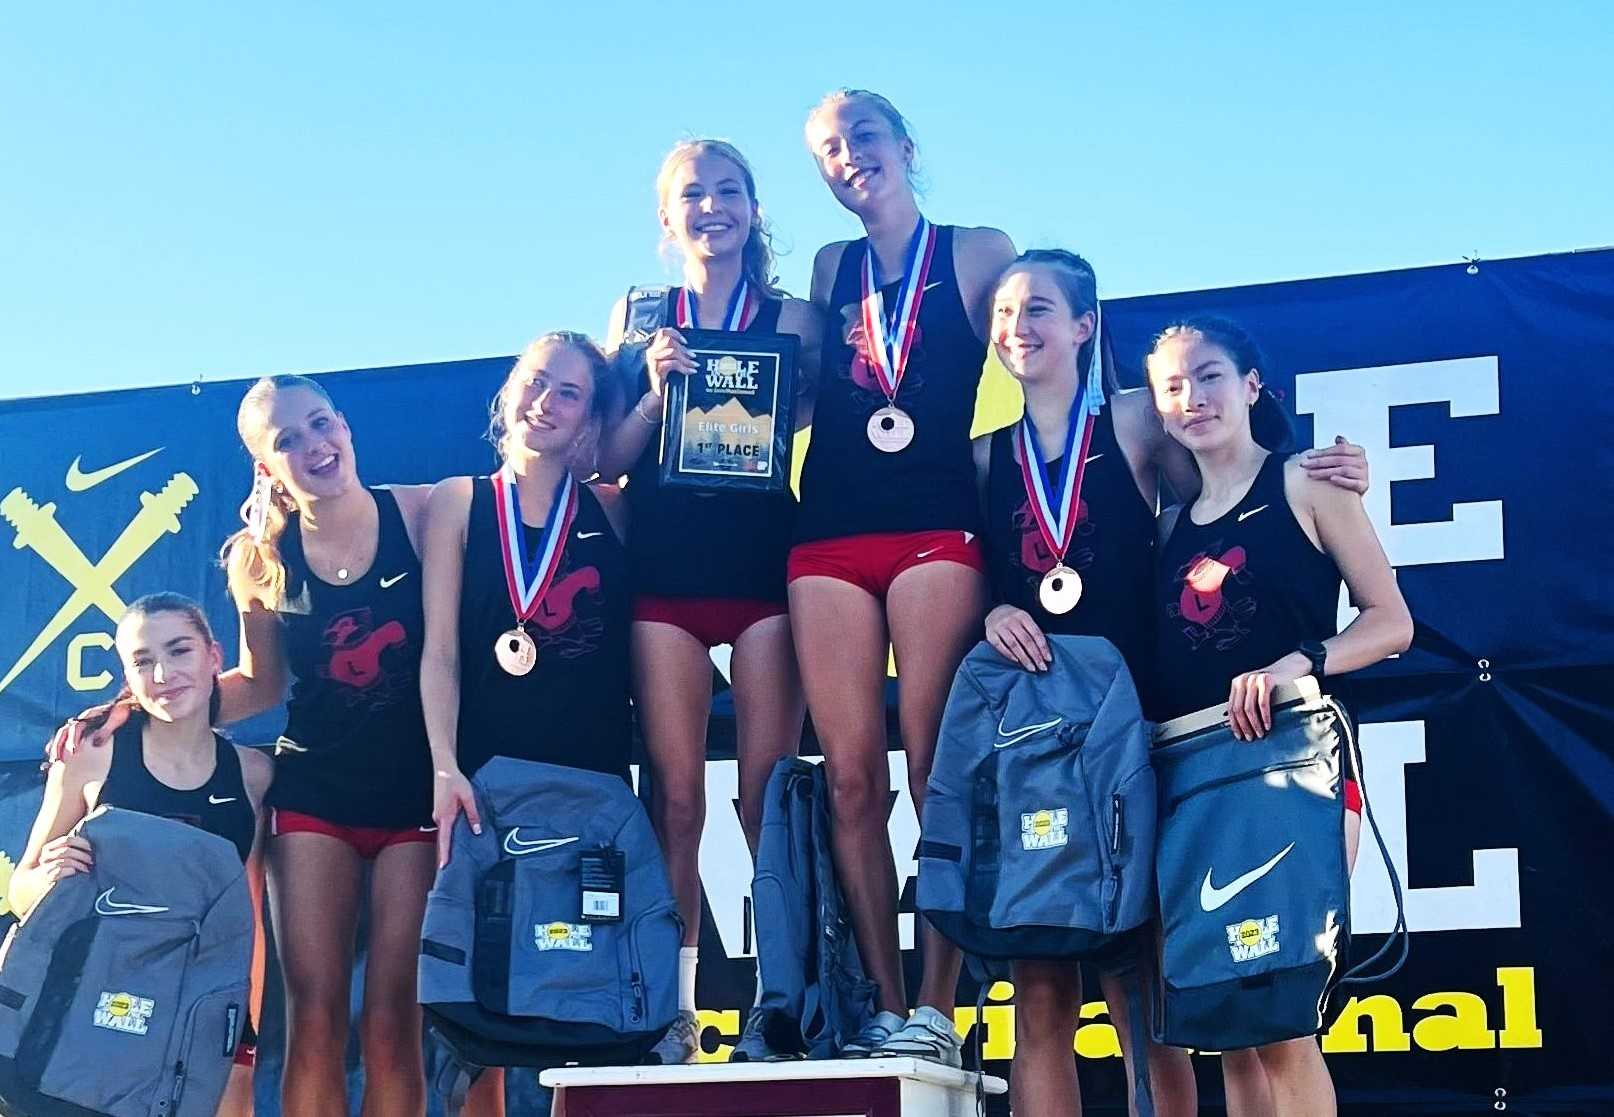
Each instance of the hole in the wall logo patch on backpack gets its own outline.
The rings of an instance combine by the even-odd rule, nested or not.
[[[1043,850],[1065,846],[1068,841],[1068,808],[1054,808],[1021,814],[1022,836],[1022,847],[1026,850]]]
[[[574,924],[563,922],[552,922],[545,924],[536,924],[534,930],[536,948],[541,951],[563,950],[581,952],[593,951],[592,934],[593,927],[586,924]]]
[[[1278,940],[1279,928],[1278,916],[1274,914],[1260,919],[1247,919],[1240,922],[1226,925],[1227,938],[1232,959],[1235,963],[1248,962],[1278,952],[1280,945]]]
[[[98,1002],[93,1017],[93,1024],[97,1027],[137,1035],[146,1035],[155,1005],[153,999],[136,996],[125,992],[102,991],[99,995]]]

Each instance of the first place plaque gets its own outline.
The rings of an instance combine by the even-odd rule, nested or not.
[[[793,334],[757,334],[691,329],[682,332],[698,366],[691,374],[673,373],[668,377],[662,439],[660,481],[664,485],[714,490],[735,489],[758,492],[783,491],[788,484],[794,420],[795,378],[799,339]]]

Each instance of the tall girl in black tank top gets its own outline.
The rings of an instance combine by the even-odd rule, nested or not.
[[[999,358],[1025,392],[1025,417],[976,441],[975,454],[986,513],[985,532],[995,603],[983,626],[988,642],[1002,655],[1030,671],[1044,671],[1051,664],[1046,632],[1105,637],[1121,651],[1139,685],[1149,677],[1152,646],[1151,581],[1159,466],[1137,420],[1145,395],[1110,391],[1098,355],[1102,349],[1096,277],[1085,259],[1060,249],[1025,252],[1000,276],[992,300],[992,338]],[[1012,966],[1018,1001],[1016,1057],[1011,1082],[1016,1112],[1047,1114],[1075,1112],[1081,1094],[1070,1052],[1083,991],[1078,966],[1050,961],[1021,961]],[[1197,1112],[1197,1091],[1186,1053],[1150,1044],[1147,1055],[1156,1111],[1164,1117]],[[1100,973],[1128,1067],[1134,1057],[1125,1018],[1128,988],[1142,979]],[[1043,464],[1039,477],[1020,460],[1028,447]],[[1072,472],[1065,469],[1066,454],[1076,456]]]
[[[231,591],[241,617],[241,664],[220,680],[223,719],[250,717],[279,703],[291,679],[286,728],[275,748],[276,783],[272,795],[269,884],[288,1013],[281,1100],[285,1112],[319,1112],[345,1091],[354,947],[361,904],[369,905],[362,1017],[358,1021],[365,1061],[364,1107],[375,1112],[419,1112],[424,1105],[421,1018],[414,990],[419,931],[435,862],[429,810],[430,773],[417,680],[423,630],[420,567],[415,547],[427,492],[424,486],[366,487],[359,479],[352,433],[322,386],[306,378],[282,375],[254,383],[238,411],[238,432],[254,460],[253,492],[242,512],[248,525],[224,546]]]
[[[502,755],[628,776],[631,724],[626,651],[630,596],[614,486],[579,483],[573,473],[592,461],[601,425],[612,410],[612,385],[604,353],[584,335],[559,331],[539,338],[524,350],[495,398],[492,437],[504,464],[491,478],[456,477],[437,483],[429,499],[424,569],[426,626],[421,685],[432,753],[439,864],[447,864],[453,825],[462,812],[480,826],[468,778],[491,757]]]
[[[1237,324],[1209,317],[1186,320],[1162,331],[1148,358],[1149,382],[1165,431],[1191,452],[1204,481],[1196,500],[1184,504],[1160,552],[1157,582],[1158,653],[1153,702],[1158,717],[1228,701],[1231,731],[1240,739],[1256,741],[1271,728],[1271,690],[1308,674],[1322,678],[1364,668],[1409,646],[1412,620],[1359,495],[1308,476],[1297,461],[1267,448],[1284,442],[1288,422],[1260,379],[1265,365],[1252,339]],[[1229,1102],[1269,1106],[1276,1113],[1331,1113],[1336,1105],[1332,1085],[1315,1038],[1307,1037],[1222,1056]],[[1336,636],[1332,618],[1341,576],[1361,612]],[[1347,858],[1354,861],[1356,816],[1347,812]]]
[[[6,893],[11,910],[26,917],[53,881],[91,869],[96,852],[87,838],[70,832],[90,811],[103,804],[179,820],[230,842],[246,869],[256,919],[261,911],[262,871],[259,849],[261,807],[274,771],[265,755],[232,745],[211,728],[216,711],[215,682],[223,657],[200,606],[179,594],[157,593],[135,600],[118,623],[115,645],[125,673],[125,697],[119,703],[129,719],[111,734],[110,747],[80,748],[51,764],[41,807]],[[253,1035],[246,1027],[219,1112],[224,1117],[251,1114]],[[257,975],[261,974],[262,934],[255,941],[252,1003],[258,1001]]]
[[[885,823],[890,790],[885,713],[888,647],[898,666],[897,706],[912,802],[921,809],[943,708],[953,673],[978,634],[987,596],[968,436],[987,335],[985,308],[991,282],[1014,255],[1009,239],[998,230],[931,226],[919,213],[909,178],[915,151],[902,115],[878,94],[841,90],[826,97],[807,121],[806,139],[829,191],[863,223],[866,238],[826,246],[815,258],[812,300],[825,317],[826,340],[789,571],[790,615],[808,703],[829,774],[836,858],[864,964],[878,988],[878,1015],[848,1053],[888,1050],[958,1064],[960,1047],[951,1020],[960,955],[926,924],[923,975],[912,1020],[899,959],[896,868]]]
[[[785,569],[797,505],[790,491],[769,494],[663,488],[660,483],[662,392],[668,376],[686,375],[696,368],[680,330],[692,327],[799,336],[798,388],[815,382],[822,330],[816,308],[776,289],[769,231],[757,200],[754,176],[743,155],[727,142],[709,139],[681,142],[666,156],[656,182],[660,218],[668,241],[683,259],[683,285],[667,291],[658,328],[646,339],[637,323],[627,345],[628,299],[613,308],[608,341],[634,402],[604,442],[600,463],[602,477],[628,472],[629,567],[634,589],[632,650],[634,692],[654,781],[651,813],[687,930],[680,972],[680,1016],[653,1055],[663,1063],[689,1061],[696,1046],[694,990],[701,916],[699,850],[706,812],[704,762],[713,673],[709,650],[720,643],[732,646],[727,669],[735,711],[740,817],[751,850],[760,836],[762,795],[774,762],[798,749],[804,708],[785,602]],[[754,1013],[735,1056],[764,1058],[769,1052],[752,1048],[762,1035]]]

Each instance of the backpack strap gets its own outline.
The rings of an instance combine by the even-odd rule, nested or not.
[[[443,1117],[460,1117],[466,1102],[469,1091],[485,1068],[464,1063],[459,1058],[445,1052],[435,1076],[434,1086],[441,1102]]]
[[[1127,998],[1130,1040],[1133,1053],[1132,1083],[1133,1091],[1133,1111],[1136,1117],[1153,1117],[1152,1093],[1148,1071],[1149,1033],[1145,1016],[1146,1008],[1142,991],[1141,974],[1135,968],[1131,973],[1138,979],[1127,982]]]
[[[1337,985],[1374,983],[1383,981],[1399,972],[1407,960],[1410,944],[1402,885],[1370,803],[1365,785],[1354,723],[1345,709],[1331,697],[1326,700],[1338,719],[1350,767],[1354,772],[1363,805],[1363,817],[1372,832],[1386,870],[1396,907],[1396,922],[1386,940],[1373,955],[1354,966],[1338,980]],[[1384,959],[1394,947],[1400,947],[1396,957],[1382,973],[1369,974],[1364,972]]]
[[[666,321],[669,304],[671,287],[665,285],[631,287],[626,297],[625,320],[623,326],[622,345],[640,345],[648,342],[650,338]]]

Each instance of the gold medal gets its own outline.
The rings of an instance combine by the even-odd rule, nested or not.
[[[1077,571],[1060,563],[1044,575],[1039,586],[1039,602],[1048,613],[1062,615],[1073,610],[1080,601],[1083,590],[1082,580]]]
[[[519,626],[500,635],[495,642],[494,654],[500,668],[512,676],[523,676],[531,672],[536,663],[538,653],[536,643],[523,627]]]
[[[879,408],[869,419],[866,429],[867,436],[872,445],[882,452],[893,453],[903,450],[911,443],[914,436],[915,426],[911,417],[903,410],[894,406]]]

